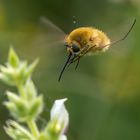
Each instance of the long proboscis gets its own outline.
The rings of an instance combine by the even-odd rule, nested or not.
[[[60,82],[62,76],[65,70],[65,69],[69,62],[71,58],[72,54],[70,53],[63,67],[59,76],[58,81]]]

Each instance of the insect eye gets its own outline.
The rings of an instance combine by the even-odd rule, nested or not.
[[[72,47],[73,52],[77,52],[81,50],[80,49],[77,45],[73,44]]]

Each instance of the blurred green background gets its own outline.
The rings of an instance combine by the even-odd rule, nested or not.
[[[54,100],[60,98],[69,97],[66,105],[70,115],[70,123],[68,133],[68,140],[139,140],[140,138],[140,47],[140,43],[139,39],[140,35],[140,0],[57,0],[39,0],[41,1],[33,0],[0,0],[0,63],[2,64],[6,63],[9,46],[13,45],[16,51],[22,59],[26,59],[31,62],[38,57],[40,58],[40,62],[34,73],[33,78],[37,87],[39,92],[44,94],[45,110],[40,119],[40,127],[43,127],[44,123],[43,119],[49,119],[49,111]],[[82,58],[79,67],[75,72],[74,65],[69,67],[64,74],[61,82],[58,83],[57,79],[67,55],[65,48],[62,44],[58,43],[60,37],[55,31],[51,32],[51,27],[47,27],[40,23],[40,16],[44,16],[51,20],[54,24],[61,28],[65,33],[69,33],[73,28],[72,16],[76,16],[78,21],[78,26],[93,26],[106,32],[111,39],[113,40],[121,38],[127,31],[136,17],[137,22],[130,35],[122,42],[114,46],[107,52],[101,55]],[[9,89],[2,82],[0,85],[1,90],[0,97],[0,140],[7,140],[11,139],[4,132],[3,127],[7,119],[11,118],[9,113],[3,105],[3,101],[6,101],[5,91]]]

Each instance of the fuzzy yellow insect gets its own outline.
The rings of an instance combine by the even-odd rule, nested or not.
[[[108,50],[109,46],[113,45],[125,39],[131,31],[134,26],[136,22],[136,19],[134,19],[133,23],[127,33],[120,39],[116,41],[112,42],[107,35],[103,32],[95,28],[91,27],[80,27],[75,29],[67,35],[65,37],[65,45],[68,53],[68,57],[59,76],[59,78],[58,80],[59,82],[65,69],[67,65],[69,65],[73,63],[73,62],[77,62],[75,69],[78,65],[79,64],[80,58],[87,54],[94,54],[100,52],[106,52],[104,51]],[[60,29],[49,21],[43,18],[43,21],[47,24],[52,26],[53,24],[53,28],[57,29],[60,32],[62,32],[61,29]]]
[[[91,27],[81,27],[79,28],[78,28],[74,30],[67,36],[65,40],[67,48],[67,51],[72,54],[74,54],[80,56],[84,55],[84,54],[100,52],[103,51],[103,52],[107,50],[110,44],[110,40],[105,33],[101,31]]]
[[[77,61],[76,67],[75,67],[76,69],[78,65],[81,57],[87,54],[94,54],[98,52],[106,52],[104,51],[108,50],[109,46],[117,43],[125,39],[128,35],[132,29],[136,21],[136,19],[135,19],[132,25],[129,30],[125,35],[124,37],[116,41],[112,42],[110,40],[108,36],[103,32],[97,29],[90,27],[82,27],[74,29],[70,34],[66,36],[65,41],[65,46],[67,47],[67,51],[69,55],[61,72],[58,80],[59,82],[65,69],[67,65],[71,65],[70,64]]]

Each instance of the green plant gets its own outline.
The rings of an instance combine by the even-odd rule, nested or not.
[[[17,91],[17,93],[12,92],[7,90],[6,94],[8,98],[8,100],[4,102],[4,104],[7,108],[14,119],[15,120],[9,120],[5,123],[7,124],[4,128],[7,134],[14,140],[66,140],[67,138],[64,134],[64,132],[68,125],[69,120],[69,116],[67,111],[64,105],[64,103],[67,99],[63,99],[57,100],[55,101],[50,114],[50,119],[47,124],[44,128],[43,130],[39,130],[37,124],[37,119],[42,111],[43,111],[43,97],[42,95],[38,95],[36,88],[31,78],[31,76],[38,62],[38,59],[33,62],[32,64],[28,65],[27,61],[21,61],[13,49],[11,48],[9,52],[8,59],[8,61],[5,66],[1,65],[0,68],[0,79],[5,83],[10,86],[12,86],[16,87]]]

